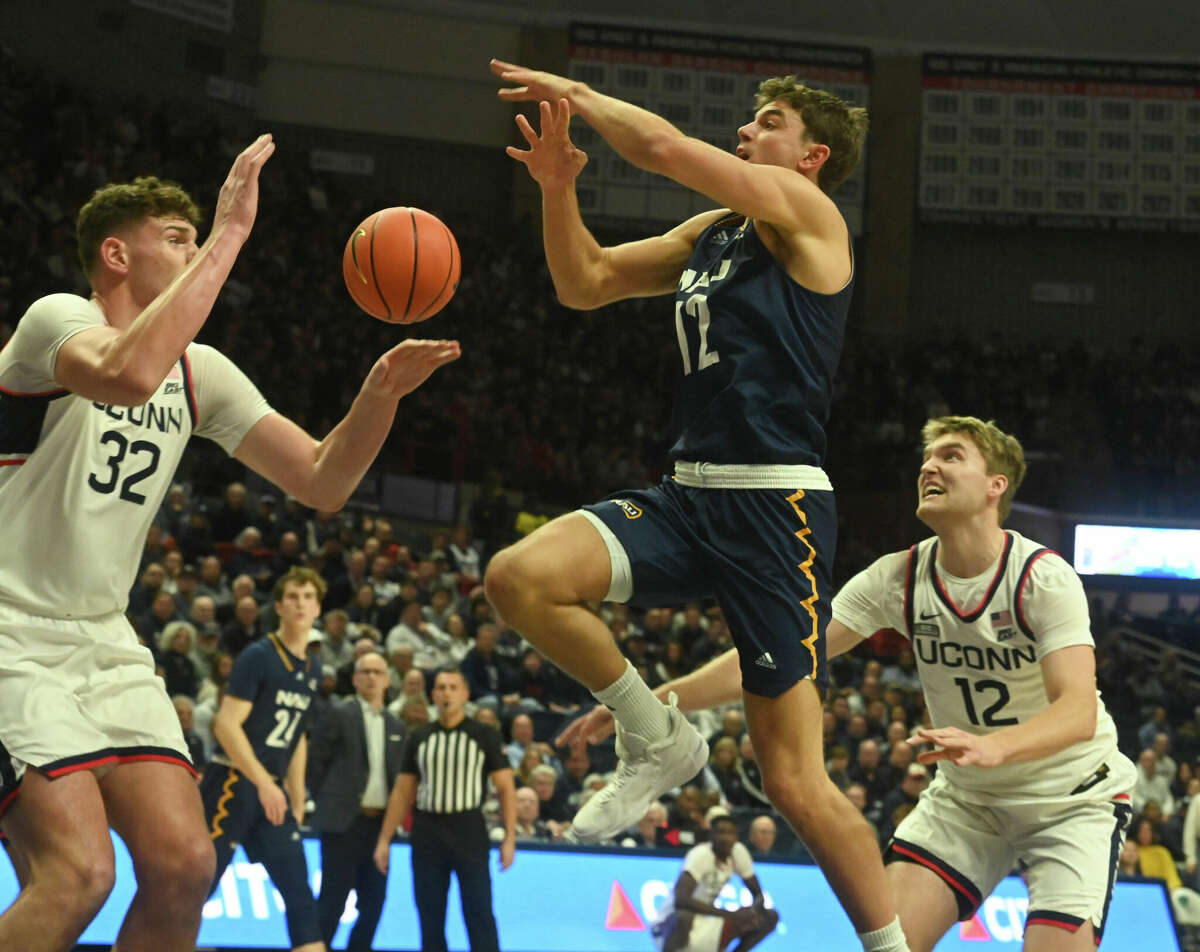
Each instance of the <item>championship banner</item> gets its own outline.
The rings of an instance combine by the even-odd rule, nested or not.
[[[737,143],[736,129],[752,118],[754,97],[760,80],[774,76],[794,75],[806,85],[827,90],[857,106],[868,106],[870,54],[866,49],[730,36],[716,36],[646,28],[582,23],[570,26],[570,76],[605,92],[661,115],[687,133],[732,153]],[[590,158],[576,185],[580,206],[589,217],[677,223],[716,204],[666,179],[637,169],[620,158],[583,121],[572,122],[571,138]],[[861,165],[833,194],[854,235],[862,234],[866,158]]]
[[[1104,62],[934,53],[924,56],[918,209],[922,220],[1014,225],[1147,230],[1200,230],[1200,65]]]

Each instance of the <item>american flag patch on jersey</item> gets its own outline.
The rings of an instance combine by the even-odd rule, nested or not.
[[[1013,620],[1010,610],[997,611],[990,614],[990,620],[994,628],[995,627],[1012,626]]]
[[[172,366],[165,379],[167,381],[182,381],[183,377],[179,361],[172,365]]]

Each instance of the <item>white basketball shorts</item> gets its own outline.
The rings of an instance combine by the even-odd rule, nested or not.
[[[153,761],[176,763],[194,773],[179,721],[148,649],[142,646],[122,613],[84,619],[56,619],[31,614],[0,602],[0,816],[17,796],[26,767],[35,767],[52,779],[77,770],[90,770],[128,762]]]
[[[939,875],[956,896],[960,920],[969,919],[1000,881],[1016,868],[1021,870],[1030,891],[1026,927],[1040,923],[1073,932],[1091,919],[1098,940],[1102,932],[1112,894],[1118,858],[1131,813],[1129,794],[1114,791],[1035,803],[981,805],[960,799],[941,775],[926,789],[913,811],[900,823],[887,849],[886,861],[906,861],[921,864]]]

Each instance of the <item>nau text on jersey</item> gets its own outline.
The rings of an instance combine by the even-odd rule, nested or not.
[[[681,276],[678,288],[685,293],[691,293],[724,279],[728,274],[732,265],[732,259],[728,258],[720,261],[716,273],[706,272],[697,276],[697,272],[691,269],[685,269]]]
[[[1018,670],[1025,664],[1038,664],[1034,646],[1015,647],[980,647],[973,645],[964,645],[951,641],[947,642],[930,638],[914,638],[914,645],[918,659],[921,663],[952,668],[965,668],[983,671],[1003,670],[1007,671]]]
[[[134,407],[116,406],[94,402],[93,406],[115,420],[126,420],[134,425],[166,433],[173,432],[178,433],[183,431],[184,408],[177,406],[158,406],[152,402]]]
[[[307,694],[280,689],[276,692],[275,703],[277,707],[289,707],[298,709],[303,711],[307,709],[311,702],[311,696]]]

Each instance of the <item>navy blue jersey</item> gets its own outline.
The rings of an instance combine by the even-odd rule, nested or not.
[[[763,244],[752,222],[735,215],[722,218],[701,232],[676,291],[675,320],[685,372],[677,394],[673,432],[678,436],[670,452],[671,459],[732,464],[787,464],[822,465],[826,448],[825,425],[830,409],[833,378],[841,352],[853,280],[835,294],[818,294],[796,283]]]
[[[317,685],[318,669],[311,659],[302,659],[289,652],[276,632],[252,643],[238,656],[228,682],[227,694],[252,702],[251,712],[242,726],[258,760],[269,773],[278,779],[284,776],[305,726]]]

